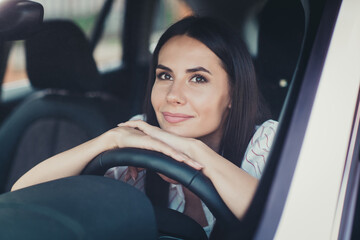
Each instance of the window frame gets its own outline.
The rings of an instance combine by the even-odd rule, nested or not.
[[[298,161],[303,142],[316,95],[328,49],[337,18],[336,17],[340,8],[341,0],[330,0],[326,2],[323,0],[324,6],[323,11],[319,2],[319,6],[309,6],[311,11],[317,11],[308,20],[308,27],[307,34],[298,66],[285,102],[284,110],[281,114],[279,127],[272,151],[268,159],[266,170],[257,190],[256,195],[252,204],[257,208],[258,223],[255,222],[257,228],[254,234],[254,239],[269,239],[274,238],[277,232],[290,189],[294,174]]]

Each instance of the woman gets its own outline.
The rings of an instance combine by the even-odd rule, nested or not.
[[[207,18],[188,17],[174,24],[162,35],[153,54],[152,69],[147,91],[144,114],[140,118],[147,121],[134,120],[121,124],[96,138],[74,148],[43,161],[28,172],[15,183],[12,190],[55,179],[79,174],[88,163],[101,152],[115,148],[134,147],[158,151],[201,171],[209,178],[230,210],[239,218],[243,216],[252,199],[265,164],[277,123],[271,120],[262,123],[264,113],[257,88],[254,69],[250,56],[243,44],[228,27],[214,20]],[[179,210],[193,218],[210,232],[214,219],[208,210],[197,197],[180,185],[172,184],[166,197],[170,208]],[[144,171],[138,174],[141,169],[117,167],[108,171],[107,175],[118,179],[129,180],[131,184],[143,189]],[[171,179],[161,176],[165,180],[173,183]],[[149,179],[147,185],[155,184]]]

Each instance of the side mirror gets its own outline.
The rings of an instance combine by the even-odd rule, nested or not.
[[[44,10],[42,5],[38,3],[30,1],[24,0],[9,0],[0,4],[0,41],[19,40],[24,39],[36,32],[40,27],[43,21]]]

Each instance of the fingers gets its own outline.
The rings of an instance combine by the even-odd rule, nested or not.
[[[128,181],[131,177],[129,169],[131,167],[128,167],[125,174],[124,181]]]
[[[143,137],[143,145],[140,146],[140,148],[142,148],[146,149],[160,152],[171,157],[175,160],[181,162],[183,162],[188,165],[198,170],[202,170],[203,166],[194,160],[190,158],[186,155],[184,153],[180,152],[171,146],[161,141],[150,136],[147,135]],[[131,147],[139,147],[139,142],[139,141],[137,141],[136,145]]]
[[[184,161],[184,163],[185,163],[191,167],[192,167],[197,170],[202,170],[200,169],[204,168],[201,164],[195,161],[191,160],[189,161]]]
[[[135,126],[135,125],[144,123],[150,126],[152,125],[147,124],[145,121],[141,120],[128,120],[130,121],[123,122],[118,124],[117,126]]]
[[[141,131],[146,134],[158,139],[162,141],[166,141],[166,142],[170,141],[174,141],[174,138],[179,138],[179,137],[169,133],[165,131],[158,127],[153,126],[141,120],[132,120],[122,123],[118,124],[119,127],[128,127],[136,129]]]
[[[178,182],[160,173],[157,173],[163,180],[173,184],[180,184]]]
[[[170,136],[173,135],[168,133],[158,128],[153,127],[142,121],[130,121],[123,124],[119,124],[120,128],[128,134],[122,134],[122,143],[120,147],[129,147],[140,148],[160,152],[171,157],[179,162],[183,162],[192,167],[198,170],[202,170],[203,166],[194,160],[189,157],[181,151],[175,148],[174,144],[168,143],[167,138],[163,141],[162,140],[147,134],[141,130],[137,130],[132,127],[137,126],[143,129],[146,128],[154,128],[158,129],[160,133],[164,133]],[[131,172],[134,170],[129,170],[130,176],[135,176],[135,173]]]
[[[126,122],[118,124],[117,126],[121,127],[125,127],[124,126],[138,129],[143,132],[149,135],[151,135],[151,129],[155,128],[156,127],[152,126],[145,122],[141,120],[131,120]]]
[[[144,124],[143,123],[147,124],[147,123],[141,120],[131,120],[126,122],[120,123],[116,126],[121,127],[127,126],[125,127],[140,128],[138,129],[144,128]]]
[[[156,139],[151,138],[155,141],[153,141],[154,145],[153,143],[152,145],[150,141],[147,142],[150,144],[148,149],[164,153],[166,155],[167,155],[180,162],[183,162],[191,167],[192,167],[198,170],[200,170],[204,167],[201,164],[190,158],[186,155],[178,151],[165,143],[162,142]]]
[[[141,131],[146,134],[151,136],[161,141],[166,143],[174,148],[179,149],[186,149],[186,147],[184,148],[184,147],[187,143],[187,139],[171,133],[165,131],[158,127],[153,126],[141,120],[133,120],[118,124],[118,126],[123,127],[128,127],[140,130]]]
[[[144,168],[139,168],[131,166],[129,166],[126,171],[125,175],[124,180],[127,181],[131,178],[135,181],[136,180],[138,176],[138,172],[140,172],[144,170]]]
[[[167,144],[139,130],[130,127],[122,126],[114,130],[119,132],[118,136],[120,144],[117,144],[119,148],[129,147],[140,148],[161,152],[179,161],[183,161],[187,158],[185,155],[179,152]]]
[[[128,171],[130,174],[131,178],[135,181],[138,175],[138,171],[137,171],[136,167],[128,167]]]

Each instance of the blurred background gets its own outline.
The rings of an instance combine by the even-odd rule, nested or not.
[[[32,0],[42,4],[44,8],[44,20],[51,19],[69,19],[75,22],[84,32],[89,37],[90,37],[98,16],[106,0]],[[103,34],[94,51],[94,57],[100,71],[105,71],[109,69],[118,67],[121,63],[122,49],[121,39],[122,31],[121,23],[123,19],[125,0],[115,0],[113,6],[105,24],[105,28]],[[191,10],[187,4],[182,0],[159,0],[156,19],[154,23],[149,50],[152,51],[161,33],[170,25],[176,21],[184,17],[192,14]],[[11,43],[11,48],[3,85],[4,88],[10,88],[14,85],[23,84],[27,81],[27,76],[25,68],[24,41],[15,41]]]

